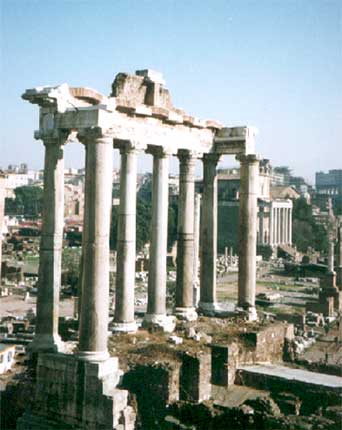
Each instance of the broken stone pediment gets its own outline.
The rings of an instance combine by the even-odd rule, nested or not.
[[[33,104],[37,104],[41,107],[55,107],[58,113],[63,113],[68,109],[89,106],[100,103],[105,98],[102,95],[94,90],[87,88],[71,88],[65,83],[57,86],[42,86],[31,89],[27,89],[22,96],[23,99],[28,101]]]
[[[129,101],[131,105],[135,107],[143,104],[150,106],[154,106],[170,110],[174,109],[171,101],[171,97],[168,89],[164,87],[165,82],[160,73],[147,68],[146,70],[138,70],[134,76],[126,73],[120,73],[116,76],[112,86],[112,91],[111,96],[118,98],[118,106],[122,100],[124,105]]]

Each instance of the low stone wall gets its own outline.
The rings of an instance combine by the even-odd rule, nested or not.
[[[292,324],[276,323],[266,327],[258,331],[248,332],[246,334],[242,334],[241,337],[245,344],[246,348],[242,348],[239,357],[239,364],[273,362],[282,361],[285,342],[285,339],[294,339],[294,327]]]
[[[211,346],[212,354],[212,363],[211,367],[212,379],[212,385],[228,386],[234,384],[236,370],[239,365],[261,363],[265,363],[281,362],[283,359],[286,340],[290,340],[294,338],[294,328],[293,324],[277,323],[265,327],[257,331],[249,331],[245,333],[241,333],[238,339],[228,344],[216,344]]]
[[[300,412],[303,415],[308,415],[318,413],[321,408],[326,408],[330,406],[334,406],[340,404],[341,389],[337,388],[333,388],[320,385],[319,386],[292,379],[287,379],[272,375],[249,372],[242,369],[237,372],[236,382],[240,384],[262,390],[266,390],[272,392],[272,397],[277,398],[280,394],[289,393],[301,403]]]
[[[31,411],[18,420],[17,430],[56,429],[87,429],[91,428],[102,429],[114,429],[121,428],[127,430],[134,430],[135,415],[131,407],[127,406],[128,392],[116,388],[122,372],[118,369],[118,358],[111,358],[103,362],[94,363],[78,360],[76,356],[63,354],[41,354],[38,359],[35,401]]]
[[[128,391],[136,396],[138,413],[138,428],[147,429],[154,429],[159,427],[155,424],[164,421],[165,412],[168,405],[179,400],[179,392],[180,362],[156,362],[154,363],[137,364],[124,375],[122,384]]]

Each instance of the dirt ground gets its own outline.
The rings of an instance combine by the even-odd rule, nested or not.
[[[327,334],[319,338],[310,348],[306,350],[302,357],[307,360],[313,362],[319,362],[331,365],[338,365],[342,366],[342,335],[341,330],[336,325],[329,329]]]
[[[36,307],[36,297],[30,297],[26,302],[22,295],[14,295],[6,297],[0,297],[0,318],[11,315],[22,317],[26,315],[29,310],[32,309],[35,311]],[[72,317],[73,313],[73,300],[68,298],[69,299],[62,299],[60,302],[60,316],[65,317]]]

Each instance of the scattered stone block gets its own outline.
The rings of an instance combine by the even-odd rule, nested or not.
[[[182,364],[180,374],[180,399],[188,401],[200,402],[207,400],[211,397],[211,355],[209,351],[198,352],[200,353],[187,352],[182,355]]]
[[[237,363],[239,351],[238,345],[234,343],[227,345],[212,345],[211,348],[212,352],[211,359],[211,369],[212,377],[211,382],[215,385],[225,386],[227,387],[234,383],[235,378],[235,374]]]

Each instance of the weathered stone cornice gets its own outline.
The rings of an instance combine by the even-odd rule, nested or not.
[[[136,71],[136,75],[118,74],[114,81],[112,95],[107,97],[90,88],[80,87],[70,87],[66,84],[54,87],[40,87],[29,89],[22,95],[23,99],[40,106],[40,113],[39,136],[54,133],[54,130],[75,130],[81,137],[89,130],[97,127],[108,132],[119,141],[127,141],[138,142],[143,146],[162,146],[170,149],[174,155],[180,150],[198,151],[204,153],[215,152],[219,154],[225,154],[254,153],[256,129],[252,127],[238,127],[224,128],[218,122],[211,120],[205,121],[189,115],[182,110],[173,106],[169,92],[164,86],[164,82],[160,73],[149,70]]]

